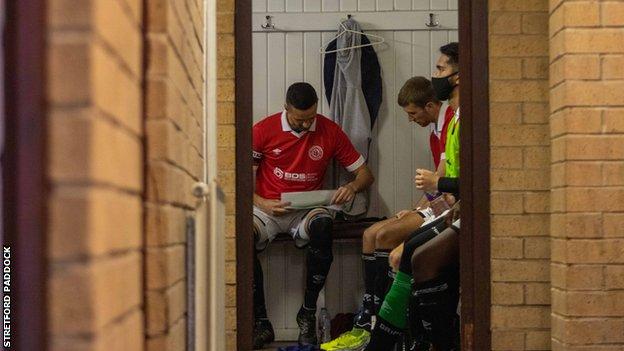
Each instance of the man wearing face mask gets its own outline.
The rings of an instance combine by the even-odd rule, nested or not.
[[[332,248],[332,228],[334,216],[333,211],[323,207],[306,210],[293,210],[288,208],[289,204],[281,201],[281,193],[317,190],[321,188],[326,170],[334,158],[345,168],[356,176],[354,180],[338,188],[331,202],[339,205],[351,201],[356,193],[366,189],[373,183],[373,176],[364,159],[356,150],[346,135],[336,123],[317,113],[318,97],[313,87],[307,83],[293,83],[288,89],[284,111],[265,118],[253,126],[253,149],[255,184],[253,216],[255,248],[254,261],[254,349],[261,348],[275,339],[273,329],[268,319],[264,297],[262,268],[257,256],[279,233],[289,233],[299,248],[307,247],[306,258],[306,284],[304,301],[296,317],[300,330],[298,340],[300,344],[316,344],[316,305],[319,294],[323,287],[333,259]]]
[[[365,291],[362,301],[362,306],[354,321],[354,328],[328,343],[321,345],[323,350],[355,349],[362,346],[368,340],[372,326],[372,320],[379,309],[379,305],[392,281],[392,271],[389,264],[388,256],[391,250],[395,248],[403,242],[409,234],[421,227],[427,221],[436,217],[428,207],[427,197],[423,196],[414,210],[401,210],[393,217],[376,223],[364,231],[362,245],[362,256],[363,276]],[[397,102],[407,114],[408,120],[430,130],[429,140],[432,157],[439,172],[444,173],[444,145],[445,135],[444,131],[453,113],[447,102],[442,102],[438,100],[430,81],[424,77],[412,77],[404,83],[398,94]]]
[[[457,269],[454,265],[457,261],[459,221],[453,223],[453,227],[449,229],[442,218],[439,223],[435,221],[411,234],[407,242],[399,247],[391,254],[400,253],[399,268],[391,289],[386,295],[378,316],[367,350],[372,351],[391,349],[407,328],[408,320],[406,312],[410,303],[410,319],[414,318],[410,324],[421,324],[426,327],[430,339],[436,351],[445,351],[458,350],[458,320],[454,311],[457,305],[458,287]],[[449,103],[455,112],[448,126],[445,150],[445,176],[422,169],[417,170],[416,183],[418,188],[431,193],[439,191],[454,194],[458,199],[459,191],[459,50],[458,43],[450,43],[440,48],[441,55],[436,63],[436,69],[432,82],[438,99],[449,99]],[[413,290],[416,295],[409,304]],[[436,268],[427,271],[429,266]],[[442,275],[442,271],[450,273]]]
[[[438,99],[447,98],[455,113],[448,125],[445,155],[446,157],[445,176],[423,169],[418,169],[415,181],[418,188],[428,192],[435,191],[454,194],[457,198],[459,194],[459,122],[460,118],[459,103],[459,63],[458,58],[459,48],[458,43],[454,42],[446,45],[440,48],[441,54],[436,64],[436,71],[432,78],[432,84],[436,92]]]

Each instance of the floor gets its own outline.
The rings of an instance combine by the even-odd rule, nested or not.
[[[296,341],[291,341],[293,342],[275,342],[270,345],[262,350],[263,351],[273,351],[277,350],[278,347],[284,347],[294,345],[298,344],[297,343]]]

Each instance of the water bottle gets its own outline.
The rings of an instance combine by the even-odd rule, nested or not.
[[[430,203],[430,206],[433,211],[435,216],[437,217],[441,215],[446,210],[450,209],[450,207],[444,198],[443,194],[439,192],[433,194],[426,192],[425,191],[425,195]]]
[[[318,334],[320,343],[325,343],[331,341],[331,322],[329,314],[327,308],[322,307],[319,315],[318,326]]]

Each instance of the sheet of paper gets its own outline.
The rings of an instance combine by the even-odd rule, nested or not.
[[[316,190],[318,191],[298,192],[281,193],[281,202],[290,202],[290,206],[286,208],[293,209],[306,209],[318,207],[325,207],[337,209],[341,209],[341,206],[334,205],[330,205],[333,196],[336,190]]]

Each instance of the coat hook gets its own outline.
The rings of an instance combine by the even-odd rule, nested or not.
[[[425,23],[427,27],[431,28],[434,27],[438,27],[439,25],[439,21],[436,20],[436,16],[434,13],[430,13],[429,16],[429,22],[427,23]]]
[[[272,16],[268,15],[264,18],[266,18],[266,20],[265,24],[263,24],[260,26],[264,29],[275,29],[275,26],[272,20]]]
[[[352,17],[352,15],[351,14],[347,14],[347,19],[351,19]]]

